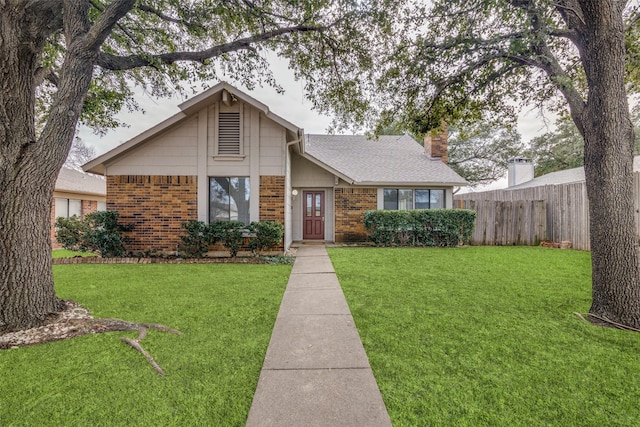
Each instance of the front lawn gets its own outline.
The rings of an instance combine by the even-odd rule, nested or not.
[[[159,376],[142,355],[120,341],[119,337],[125,335],[135,338],[136,334],[110,333],[0,352],[0,426],[26,425],[137,425],[141,426],[182,425],[240,426],[245,423],[275,320],[291,267],[280,265],[164,265],[62,265],[54,267],[57,291],[61,298],[73,299],[90,309],[95,317],[115,317],[133,321],[164,324],[182,331],[183,336],[151,331],[142,343],[167,373],[166,377]]]
[[[588,312],[590,301],[590,254],[586,252],[524,247],[466,247],[454,249],[371,249],[335,248],[329,251],[394,426],[619,426],[638,425],[640,416],[640,334],[596,327],[581,321],[572,312]]]

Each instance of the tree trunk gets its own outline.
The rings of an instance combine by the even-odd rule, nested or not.
[[[47,316],[62,309],[62,305],[55,295],[51,261],[50,220],[51,204],[56,177],[69,151],[84,98],[89,88],[92,70],[91,53],[82,53],[82,46],[67,39],[68,50],[58,85],[58,92],[40,139],[36,137],[34,116],[36,75],[49,27],[41,23],[58,15],[51,10],[45,10],[40,14],[7,6],[0,2],[0,107],[0,332],[37,326],[46,321]]]
[[[0,331],[31,327],[42,323],[48,314],[58,311],[61,306],[55,295],[51,266],[51,246],[48,230],[53,189],[49,177],[37,172],[29,158],[35,144],[34,107],[34,74],[37,64],[37,58],[32,48],[24,46],[25,35],[18,26],[19,17],[3,12],[0,21],[0,71],[2,86],[0,92],[0,292]]]
[[[581,53],[589,88],[589,97],[581,118],[585,140],[585,171],[591,221],[590,232],[592,255],[592,288],[593,298],[590,314],[640,329],[640,263],[634,213],[633,168],[633,153],[634,135],[625,88],[624,71],[624,27],[622,17],[623,4],[613,0],[581,1],[588,29],[584,32]]]
[[[58,311],[63,307],[55,295],[51,263],[51,246],[49,233],[51,201],[52,192],[49,185],[42,185],[24,174],[12,182],[0,182],[4,188],[0,198],[0,258],[3,262],[0,266],[0,330],[24,329],[42,324],[46,319],[47,315]]]

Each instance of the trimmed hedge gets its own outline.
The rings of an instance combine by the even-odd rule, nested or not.
[[[369,234],[369,239],[379,246],[421,246],[454,247],[468,242],[473,232],[476,214],[474,210],[451,209],[430,209],[426,210],[406,210],[402,211],[386,210],[378,210],[366,211],[364,215],[364,224]]]

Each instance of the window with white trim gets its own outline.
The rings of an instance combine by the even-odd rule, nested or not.
[[[69,218],[73,216],[82,217],[82,201],[79,199],[75,199],[61,198],[55,197],[55,217],[58,218],[58,217]]]
[[[445,189],[396,189],[384,188],[383,193],[384,202],[383,206],[385,210],[401,210],[426,209],[445,208]]]
[[[240,112],[221,112],[218,113],[218,135],[217,154],[222,156],[229,155],[238,155],[242,154],[241,139],[241,117]]]

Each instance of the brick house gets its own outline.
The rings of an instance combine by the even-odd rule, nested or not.
[[[107,176],[107,209],[119,211],[123,222],[134,226],[129,235],[132,250],[176,250],[182,223],[193,218],[207,222],[228,220],[253,221],[274,220],[285,224],[284,248],[293,242],[310,240],[336,242],[366,239],[362,212],[372,209],[452,208],[453,186],[465,185],[466,181],[446,165],[446,134],[426,139],[424,148],[409,136],[382,136],[377,141],[360,136],[305,135],[302,129],[270,111],[268,107],[245,93],[223,82],[181,104],[180,112],[129,141],[86,164],[84,171]]]
[[[106,182],[104,178],[91,175],[67,168],[62,168],[59,173],[55,186],[51,207],[51,223],[50,230],[52,246],[53,249],[58,249],[62,246],[56,242],[55,222],[56,218],[61,217],[68,218],[75,215],[81,218],[86,214],[100,210],[106,210]]]

